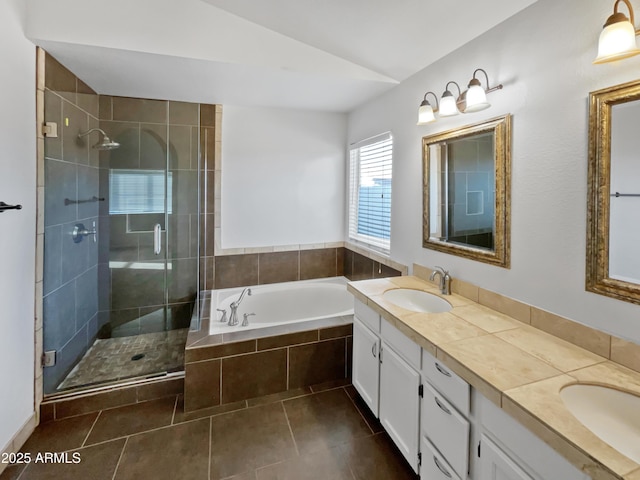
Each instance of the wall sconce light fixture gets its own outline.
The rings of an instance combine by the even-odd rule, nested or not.
[[[424,98],[419,108],[418,115],[418,120],[417,125],[424,125],[436,121],[435,114],[438,110],[438,101],[437,97],[433,92],[429,91],[430,92],[425,93]],[[427,100],[427,95],[431,94],[434,98],[436,107],[435,110]]]
[[[494,87],[489,87],[489,81],[488,76],[485,70],[479,68],[474,71],[472,79],[468,82],[468,89],[460,97],[465,101],[461,109],[465,113],[470,113],[484,110],[490,107],[491,105],[487,100],[487,94],[493,91],[504,88],[503,87],[502,83]],[[475,77],[478,72],[484,73],[486,81],[486,90],[481,86],[481,82]]]
[[[452,116],[458,115],[460,113],[456,104],[457,102],[456,98],[453,97],[453,95],[449,89],[449,84],[454,84],[458,90],[458,99],[461,95],[461,91],[459,85],[454,81],[450,81],[446,84],[445,91],[440,100],[440,109],[439,114],[441,117]]]
[[[636,30],[634,24],[634,14],[632,6],[629,0],[617,0],[614,5],[614,13],[607,20],[600,35],[598,45],[598,54],[593,63],[598,64],[610,62],[626,58],[640,54],[636,41],[636,36],[640,34],[640,30]],[[618,11],[619,2],[624,2],[629,11],[630,18],[628,18],[622,13]]]
[[[454,81],[450,81],[446,84],[445,91],[442,96],[438,106],[438,100],[435,94],[430,91],[426,93],[418,111],[418,120],[417,125],[424,125],[436,121],[435,113],[437,112],[440,117],[454,116],[460,113],[470,113],[480,111],[488,108],[492,105],[487,101],[487,94],[503,88],[502,83],[493,87],[489,87],[489,81],[488,76],[485,70],[479,68],[474,71],[472,79],[468,82],[468,89],[461,93],[459,85]],[[481,81],[475,77],[480,72],[484,73],[486,81],[486,89],[482,87]],[[458,92],[458,98],[454,97],[449,88],[450,84],[456,85]],[[436,102],[435,110],[427,100],[429,94],[433,95]]]

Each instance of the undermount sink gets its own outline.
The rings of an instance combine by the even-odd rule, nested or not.
[[[447,301],[435,295],[419,290],[402,288],[385,291],[383,298],[387,301],[407,310],[425,313],[439,313],[451,311],[452,306]]]
[[[567,408],[581,423],[602,440],[635,462],[640,463],[640,414],[640,397],[608,387],[584,384],[575,384],[564,387],[560,392],[561,398]]]

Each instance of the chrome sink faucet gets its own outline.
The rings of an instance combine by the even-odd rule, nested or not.
[[[245,294],[251,296],[251,288],[245,288],[238,299],[230,304],[230,318],[228,324],[229,326],[233,326],[238,325],[237,309],[244,298]]]
[[[444,270],[444,267],[436,266],[434,271],[430,274],[429,280],[433,282],[437,275],[439,278],[439,287],[442,294],[447,295],[451,294],[450,286],[451,278],[448,271]]]

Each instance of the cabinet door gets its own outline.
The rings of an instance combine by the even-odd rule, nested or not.
[[[380,419],[381,423],[414,470],[417,472],[418,466],[419,418],[419,396],[420,374],[408,364],[383,341],[382,346],[382,358],[380,372]]]
[[[484,434],[481,437],[480,475],[480,480],[533,480],[531,476],[529,475],[520,467],[503,451]]]
[[[379,363],[380,339],[354,316],[353,331],[353,357],[352,380],[354,386],[376,417],[379,415]]]

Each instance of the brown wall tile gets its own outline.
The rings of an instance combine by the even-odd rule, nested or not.
[[[137,394],[136,387],[131,387],[109,391],[69,400],[57,402],[55,406],[57,420],[68,417],[114,407],[136,403],[137,399]]]
[[[339,276],[343,276],[344,274],[345,260],[345,253],[346,249],[343,247],[339,247],[336,249],[337,261],[337,268],[336,275]]]
[[[45,87],[58,93],[69,100],[74,103],[76,102],[76,76],[49,54],[46,54],[45,59]]]
[[[319,340],[325,340],[333,338],[345,337],[353,334],[353,325],[351,324],[333,327],[327,328],[319,330]]]
[[[640,372],[640,345],[633,343],[612,336],[611,341],[611,360],[634,370]]]
[[[258,284],[258,266],[259,254],[248,254],[246,255],[239,255],[221,256],[215,257],[215,288],[217,289],[251,285]]]
[[[169,101],[169,123],[173,125],[186,125],[197,126],[198,124],[199,105],[196,103]]]
[[[355,281],[360,280],[364,280],[373,278],[373,260],[360,254],[356,252],[353,252],[353,261],[352,274],[350,279]]]
[[[264,350],[299,344],[305,343],[316,342],[318,341],[318,331],[316,330],[307,331],[294,333],[263,338],[258,339],[257,342],[258,350]]]
[[[319,384],[329,381],[345,378],[346,374],[346,338],[341,338],[307,345],[303,345],[290,348],[289,371],[289,389]]]
[[[300,280],[331,277],[336,276],[337,270],[337,257],[336,248],[326,248],[328,249],[300,250]]]
[[[240,354],[254,352],[256,351],[256,340],[248,340],[246,341],[236,342],[197,348],[185,349],[185,362],[189,363]]]
[[[105,95],[99,95],[99,120],[113,120],[112,111],[112,97]]]
[[[215,127],[215,120],[216,112],[215,105],[205,104],[201,104],[200,109],[200,122],[202,126],[211,127]]]
[[[179,378],[177,379],[167,380],[144,385],[137,387],[137,401],[140,402],[159,398],[181,394],[184,392],[184,378]]]
[[[222,373],[223,377],[222,388],[222,403],[231,403],[236,401],[280,392],[287,389],[287,349],[272,350],[222,359]]]
[[[343,275],[349,279],[352,279],[353,273],[354,252],[348,249],[344,249],[343,266]]]
[[[259,254],[259,284],[266,284],[293,281],[299,280],[299,251],[292,251],[290,252],[276,252]]]
[[[167,101],[146,99],[113,96],[113,120],[118,121],[127,121],[151,123],[167,123]]]
[[[220,359],[202,362],[185,364],[185,381],[184,396],[185,412],[216,406],[220,404]]]

